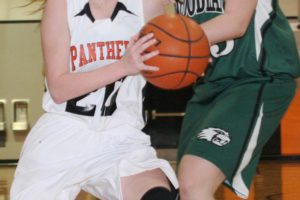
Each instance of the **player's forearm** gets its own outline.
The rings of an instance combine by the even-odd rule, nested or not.
[[[57,103],[62,103],[66,101],[74,98],[88,93],[94,91],[120,79],[126,76],[126,71],[122,67],[121,62],[116,62],[106,66],[89,72],[77,73],[66,73],[61,75],[57,77],[48,79],[47,83],[48,85],[49,91],[53,99]]]

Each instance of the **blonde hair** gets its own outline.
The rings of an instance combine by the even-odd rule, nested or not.
[[[36,3],[41,3],[41,6],[34,12],[37,12],[44,9],[45,5],[47,0],[30,0],[30,1],[26,6]]]
[[[31,0],[30,3],[31,4],[37,2],[42,2],[42,4],[45,4],[46,2],[46,0]]]

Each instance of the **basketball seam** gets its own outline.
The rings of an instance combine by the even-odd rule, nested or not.
[[[187,42],[194,43],[202,40],[203,36],[204,38],[205,36],[204,34],[200,35],[202,36],[194,40],[186,40],[175,36],[171,34],[159,26],[155,24],[151,23],[149,23],[147,24],[153,26],[158,29],[164,33],[168,35],[174,39],[178,40],[182,42],[186,42],[185,43]]]
[[[167,54],[163,54],[159,53],[157,56],[167,57],[182,58],[198,59],[200,59],[209,58],[210,56],[211,55],[199,56],[183,56],[179,55]],[[150,53],[152,51],[143,51],[146,53]]]
[[[181,71],[176,71],[168,73],[165,73],[161,75],[155,75],[153,76],[145,74],[144,75],[145,78],[155,79],[156,78],[160,78],[166,76],[175,74],[180,73],[192,74],[196,76],[196,77],[200,77],[198,74],[192,71],[187,71],[183,70]]]

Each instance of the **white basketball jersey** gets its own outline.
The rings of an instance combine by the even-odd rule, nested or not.
[[[115,62],[121,58],[131,37],[138,33],[144,23],[142,0],[120,0],[117,5],[110,19],[95,20],[91,12],[88,0],[67,0],[68,6],[68,20],[71,37],[70,52],[70,64],[69,68],[71,73],[79,73],[92,70],[106,65]],[[141,75],[128,76],[97,90],[57,105],[52,99],[48,91],[45,92],[43,103],[43,108],[48,112],[61,114],[76,118],[85,120],[91,128],[102,130],[115,127],[124,124],[128,124],[140,129],[144,126],[143,111],[143,89],[145,85],[145,80]]]

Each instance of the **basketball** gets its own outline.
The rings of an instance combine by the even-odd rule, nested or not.
[[[146,49],[145,53],[158,50],[160,54],[147,60],[144,63],[148,65],[159,67],[161,69],[157,71],[142,71],[142,75],[146,78],[146,80],[155,86],[163,89],[174,90],[186,87],[192,84],[201,76],[202,76],[209,62],[210,53],[209,42],[200,25],[191,19],[185,16],[177,14],[171,15],[165,14],[156,17],[149,21],[141,30],[141,36],[145,35],[152,32],[158,42]]]

